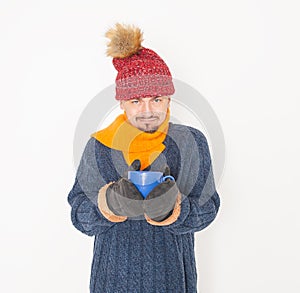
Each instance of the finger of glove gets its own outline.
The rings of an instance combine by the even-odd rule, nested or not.
[[[170,169],[168,165],[167,165],[164,167],[163,176],[167,176],[170,175]]]
[[[134,160],[128,168],[123,174],[123,178],[129,179],[128,178],[128,172],[131,171],[139,171],[141,167],[141,163],[139,159],[135,159],[137,160]]]
[[[173,186],[176,186],[174,192],[175,193],[177,194],[178,189],[177,188],[175,181],[171,180],[167,180],[159,184],[151,190],[149,194],[147,196],[145,200],[150,200],[154,198],[158,197],[164,194],[170,190]]]
[[[109,200],[108,202],[108,206],[111,211],[116,215],[123,216],[131,217],[135,217],[140,216],[144,214],[144,210],[142,201],[132,200],[122,197],[115,196],[115,200]]]
[[[125,178],[121,178],[119,181],[112,185],[112,189],[113,188],[115,192],[126,198],[136,200],[143,200],[144,198],[136,187],[132,182]]]
[[[162,217],[169,213],[174,208],[178,193],[178,189],[175,185],[174,186],[163,194],[157,197],[153,198],[149,200],[144,200],[144,209],[146,214],[152,219]]]
[[[141,167],[141,163],[139,159],[135,159],[137,160],[134,160],[131,164],[128,169],[128,171],[139,171]]]
[[[120,203],[116,198],[113,189],[111,187],[108,187],[107,191],[106,189],[106,200],[108,208],[116,215],[120,216],[124,216],[123,213],[121,205],[120,207]]]
[[[143,215],[144,210],[143,207],[143,201],[139,200],[136,200],[123,197],[118,197],[118,200],[123,212],[123,215],[130,217],[134,217],[138,216]]]
[[[119,215],[131,217],[138,216],[143,214],[143,200],[142,196],[137,192],[132,191],[132,192],[128,189],[126,189],[125,194],[121,186],[117,184],[112,184],[107,190],[106,194],[108,207],[117,215]],[[128,196],[123,196],[126,194]]]

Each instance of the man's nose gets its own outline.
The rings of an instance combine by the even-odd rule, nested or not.
[[[142,105],[142,111],[145,112],[152,112],[152,106],[150,102],[148,101],[144,101]]]

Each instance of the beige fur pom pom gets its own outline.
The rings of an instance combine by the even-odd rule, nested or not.
[[[107,46],[108,47],[106,52],[108,56],[115,58],[124,58],[132,55],[138,52],[142,48],[141,44],[143,40],[143,36],[141,30],[136,27],[128,25],[122,25],[118,23],[111,29],[106,32],[105,36],[110,39],[110,41]]]

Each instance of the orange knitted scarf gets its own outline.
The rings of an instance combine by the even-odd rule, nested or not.
[[[126,113],[120,115],[107,127],[102,130],[96,132],[90,135],[106,146],[110,148],[122,151],[124,158],[129,166],[135,159],[139,159],[141,162],[141,170],[147,168],[159,155],[165,148],[164,142],[168,130],[170,115],[169,109],[168,109],[166,118],[155,133],[147,133],[140,130],[130,124],[127,120]]]

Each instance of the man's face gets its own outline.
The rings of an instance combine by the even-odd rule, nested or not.
[[[161,97],[149,97],[129,100],[120,102],[120,106],[125,112],[127,116],[129,123],[135,127],[145,132],[155,132],[164,121],[166,117],[167,110],[170,104],[170,97],[166,96]]]

